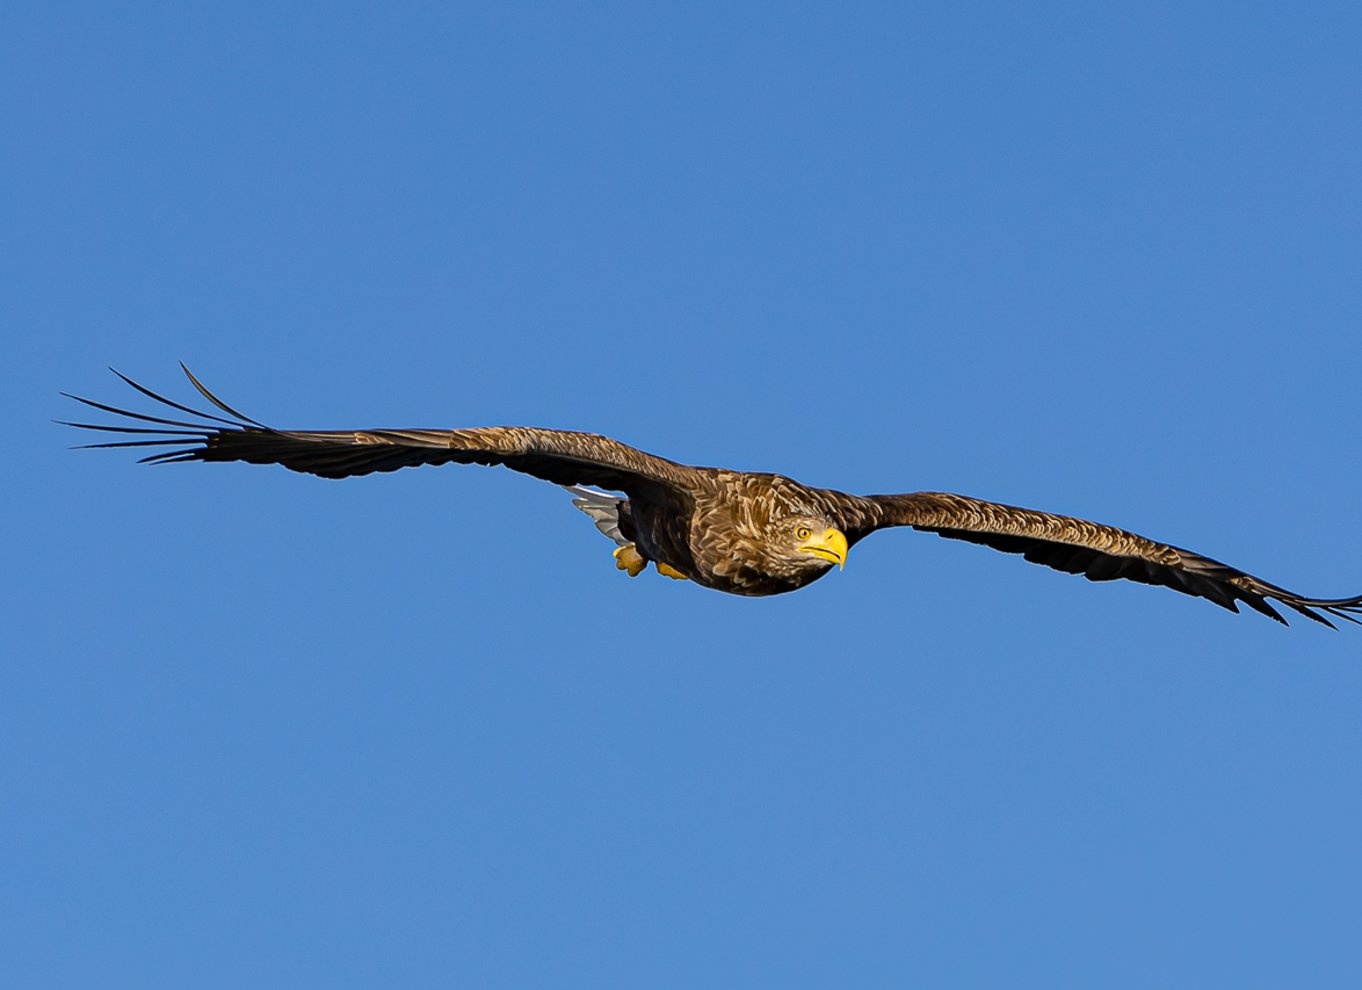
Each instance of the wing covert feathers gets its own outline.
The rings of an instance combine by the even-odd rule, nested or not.
[[[915,494],[870,496],[867,500],[879,508],[875,528],[901,525],[991,547],[1004,552],[1021,554],[1029,561],[1098,581],[1121,579],[1168,587],[1183,593],[1204,598],[1237,613],[1239,602],[1286,625],[1286,621],[1269,600],[1275,601],[1315,621],[1334,627],[1329,617],[1355,622],[1362,611],[1362,598],[1320,599],[1304,597],[1195,552],[1155,541],[1118,528],[1063,515],[1041,512],[947,493],[925,492]]]

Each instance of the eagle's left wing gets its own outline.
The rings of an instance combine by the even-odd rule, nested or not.
[[[1000,504],[948,493],[924,492],[911,494],[870,496],[849,499],[850,530],[847,535],[854,540],[882,527],[905,526],[1026,556],[1027,560],[1098,581],[1120,578],[1167,587],[1186,594],[1202,597],[1236,613],[1238,601],[1285,624],[1281,614],[1268,601],[1274,600],[1307,617],[1333,627],[1326,615],[1358,623],[1354,615],[1362,612],[1362,596],[1340,599],[1317,599],[1301,596],[1200,554],[1158,542],[1118,528],[1071,517]]]

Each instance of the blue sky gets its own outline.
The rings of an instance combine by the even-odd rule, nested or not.
[[[858,545],[845,570],[796,595],[753,602],[613,569],[609,546],[556,488],[504,471],[449,467],[337,483],[245,465],[136,466],[125,452],[72,452],[65,391],[138,404],[108,364],[186,401],[180,358],[237,408],[280,427],[537,425],[596,430],[685,462],[771,470],[854,492],[942,489],[1094,518],[1207,553],[1310,595],[1360,593],[1357,432],[1362,341],[1362,13],[1349,4],[782,5],[44,4],[10,4],[0,17],[6,246],[0,307],[9,352],[4,677],[0,698],[0,871],[5,886],[0,977],[5,986],[1359,986],[1362,918],[1362,629],[1286,628],[1156,588],[1089,583],[980,548],[903,530]]]

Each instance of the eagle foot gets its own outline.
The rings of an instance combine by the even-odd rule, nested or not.
[[[675,580],[688,580],[687,576],[669,565],[661,562],[654,562],[658,573]]]
[[[614,553],[617,569],[625,571],[632,577],[636,577],[647,567],[647,560],[638,552],[633,544],[617,548]]]

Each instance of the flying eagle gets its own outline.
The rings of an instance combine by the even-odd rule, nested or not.
[[[1238,612],[1238,602],[1285,624],[1269,599],[1333,628],[1329,616],[1359,623],[1362,598],[1317,599],[1301,596],[1202,555],[1099,523],[939,492],[860,496],[806,486],[781,475],[683,465],[596,434],[527,427],[492,427],[465,429],[276,430],[241,414],[214,396],[181,364],[192,385],[224,416],[201,412],[161,396],[115,371],[120,378],[145,396],[196,418],[197,422],[146,415],[71,395],[66,396],[103,411],[156,426],[64,423],[71,426],[140,437],[86,447],[170,447],[144,458],[143,462],[230,461],[271,464],[327,478],[342,478],[426,464],[465,463],[503,466],[567,487],[575,502],[616,545],[616,567],[635,577],[651,562],[660,573],[732,594],[760,596],[796,591],[846,563],[849,548],[876,530],[900,525],[1023,555],[1027,560],[1098,581],[1120,578],[1168,587]]]

